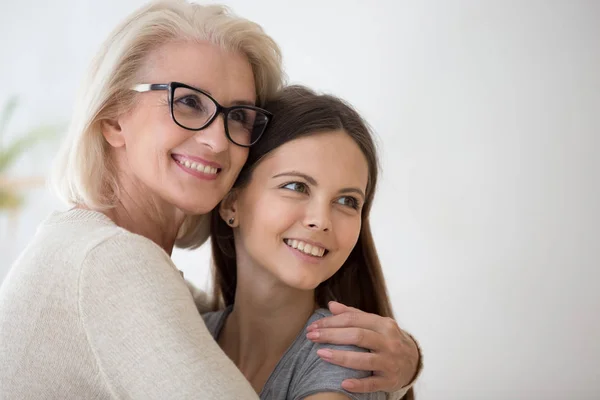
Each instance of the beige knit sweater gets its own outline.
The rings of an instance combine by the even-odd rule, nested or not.
[[[16,261],[0,288],[0,399],[256,399],[257,395],[241,373],[213,340],[195,306],[190,290],[168,255],[151,240],[122,229],[101,213],[83,210],[74,210],[62,213],[55,213],[42,223],[31,243]]]

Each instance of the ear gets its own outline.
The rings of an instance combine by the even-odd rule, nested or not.
[[[237,211],[238,199],[238,192],[236,189],[232,189],[224,198],[219,205],[219,211],[220,217],[224,220],[226,224],[232,227],[237,227],[239,224]],[[235,219],[231,225],[229,222],[233,218]]]
[[[106,140],[111,146],[116,148],[125,146],[125,139],[123,135],[121,126],[118,119],[105,119],[100,122],[101,128],[102,133]]]

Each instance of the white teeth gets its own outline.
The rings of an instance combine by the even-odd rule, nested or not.
[[[176,160],[179,164],[183,165],[188,168],[192,169],[208,174],[217,174],[218,172],[218,168],[213,167],[204,165],[200,163],[195,162],[191,162],[188,160]]]
[[[306,254],[308,254],[317,257],[323,257],[326,250],[317,246],[312,245],[298,240],[285,239],[286,244],[291,247],[299,250]]]

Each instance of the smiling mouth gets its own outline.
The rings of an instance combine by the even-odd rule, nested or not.
[[[182,166],[190,170],[199,172],[210,175],[217,175],[221,170],[221,168],[217,168],[212,166],[206,165],[202,163],[197,161],[193,161],[185,158],[179,158],[172,157],[176,162]]]
[[[303,253],[314,257],[321,258],[325,256],[329,253],[329,250],[315,245],[312,245],[303,241],[294,239],[284,239],[284,242],[287,246],[297,250]]]

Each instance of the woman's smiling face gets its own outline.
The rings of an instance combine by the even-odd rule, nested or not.
[[[236,221],[235,238],[238,268],[262,268],[277,281],[295,289],[312,290],[336,273],[349,256],[357,241],[361,227],[361,212],[368,181],[368,166],[366,158],[352,138],[342,130],[312,134],[288,142],[268,154],[255,168],[247,185],[234,191],[230,201],[225,201],[221,207],[221,215],[227,222],[233,215]]]
[[[172,205],[188,214],[204,214],[210,212],[231,188],[248,156],[248,149],[231,143],[225,134],[223,116],[219,115],[208,127],[199,131],[191,131],[178,126],[171,117],[167,89],[136,94],[137,100],[133,109],[109,123],[103,124],[103,133],[118,161],[118,176],[124,176],[142,188],[145,196],[158,199]],[[225,107],[238,104],[255,104],[256,93],[252,68],[246,57],[240,53],[229,52],[207,42],[173,42],[162,46],[149,56],[140,84],[163,84],[176,81],[204,90]]]

